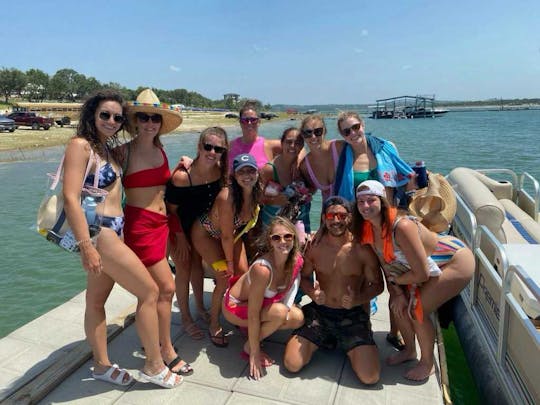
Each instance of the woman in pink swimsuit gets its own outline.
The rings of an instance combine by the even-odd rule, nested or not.
[[[232,172],[232,166],[234,158],[240,154],[251,154],[255,159],[260,170],[267,162],[272,160],[275,155],[281,152],[281,145],[279,140],[275,139],[270,140],[263,137],[258,134],[260,119],[257,112],[255,103],[251,102],[246,102],[239,112],[239,119],[242,132],[242,136],[237,138],[230,142],[229,161],[229,171]]]
[[[265,254],[258,258],[250,267],[249,271],[238,277],[233,277],[229,282],[229,287],[225,294],[223,301],[223,313],[226,319],[233,324],[248,328],[248,338],[243,347],[242,357],[249,360],[250,366],[250,376],[257,380],[262,376],[261,367],[271,366],[275,362],[260,349],[260,342],[279,329],[296,329],[303,325],[304,319],[301,309],[294,305],[294,299],[298,288],[303,260],[299,252],[299,242],[295,226],[288,220],[282,217],[275,217],[267,228],[263,237]]]
[[[339,159],[335,141],[325,141],[326,127],[322,116],[316,115],[310,115],[303,120],[301,124],[300,130],[306,144],[309,148],[309,152],[300,163],[300,169],[302,176],[310,181],[312,186],[321,191],[323,202],[332,195],[334,184],[335,172]]]

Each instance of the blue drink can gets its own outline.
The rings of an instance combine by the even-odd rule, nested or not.
[[[417,176],[416,178],[417,186],[420,189],[427,187],[428,183],[428,179],[426,166],[424,161],[417,161],[413,167],[412,165],[412,167],[415,172]]]

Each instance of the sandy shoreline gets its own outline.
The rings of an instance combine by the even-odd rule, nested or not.
[[[75,132],[75,127],[59,127],[55,126],[47,130],[33,130],[28,127],[20,127],[14,132],[4,132],[0,133],[0,152],[15,152],[17,151],[48,147],[66,144],[69,138],[73,136]],[[202,113],[188,112],[183,114],[184,120],[181,126],[174,133],[195,132],[199,132],[205,128],[211,126],[221,126],[227,128],[233,127],[238,125],[237,119],[226,119],[222,113]]]

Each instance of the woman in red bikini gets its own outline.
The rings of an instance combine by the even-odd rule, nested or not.
[[[299,252],[299,242],[295,226],[288,220],[282,217],[275,217],[270,223],[263,236],[264,244],[262,250],[267,252],[252,263],[248,271],[242,275],[231,279],[223,300],[223,314],[228,321],[240,327],[248,328],[248,339],[243,347],[242,356],[250,362],[250,376],[257,380],[262,376],[261,367],[268,367],[275,361],[260,349],[260,342],[279,329],[295,329],[303,326],[304,320],[302,311],[293,304],[298,289],[303,259]]]
[[[130,102],[126,108],[129,125],[128,130],[134,139],[120,147],[123,158],[124,177],[123,181],[126,197],[124,238],[126,243],[137,255],[146,267],[159,288],[157,308],[159,323],[159,332],[162,357],[171,371],[178,374],[189,374],[193,371],[190,365],[180,358],[173,347],[170,330],[172,297],[175,291],[175,285],[166,256],[167,243],[169,232],[168,219],[164,200],[165,186],[170,177],[169,164],[158,136],[173,131],[181,124],[182,118],[179,111],[161,102],[150,88],[140,93],[135,102]]]

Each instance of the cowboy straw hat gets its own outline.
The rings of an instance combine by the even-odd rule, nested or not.
[[[429,173],[429,182],[427,187],[416,191],[409,205],[409,212],[414,216],[420,218],[422,223],[429,229],[437,233],[447,231],[450,224],[455,216],[457,204],[455,195],[452,187],[446,179],[441,174],[435,173]]]
[[[136,101],[127,102],[126,109],[126,114],[128,118],[128,132],[133,133],[136,131],[137,123],[135,114],[138,112],[146,113],[150,115],[154,114],[158,114],[162,116],[162,123],[157,135],[165,134],[173,131],[181,124],[183,119],[180,113],[180,108],[171,106],[165,103],[161,103],[157,96],[151,89],[147,88],[138,95]]]

